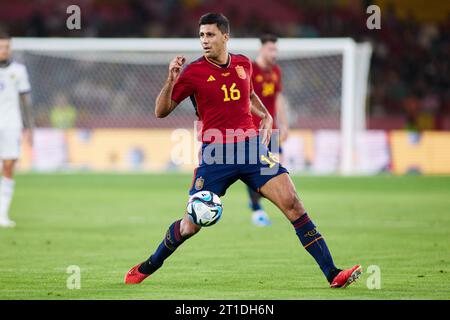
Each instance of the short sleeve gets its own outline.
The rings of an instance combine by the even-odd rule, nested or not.
[[[181,102],[185,99],[190,96],[195,92],[194,87],[192,83],[192,77],[190,76],[189,67],[186,67],[181,73],[176,82],[173,88],[172,95],[171,99],[177,103]]]
[[[19,67],[17,77],[18,85],[18,89],[19,93],[26,93],[31,91],[31,87],[29,81],[28,73],[26,67],[24,66],[20,66],[20,69]]]

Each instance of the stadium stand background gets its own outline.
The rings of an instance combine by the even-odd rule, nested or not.
[[[207,11],[221,11],[230,17],[233,37],[253,37],[269,30],[283,37],[337,37],[350,36],[359,41],[370,41],[374,47],[371,69],[368,129],[385,129],[450,130],[450,71],[448,58],[450,54],[450,2],[435,0],[425,1],[363,1],[357,0],[297,1],[293,0],[271,1],[267,0],[253,1],[225,0],[220,1],[208,0],[163,0],[147,1],[142,0],[120,1],[84,0],[80,1],[50,0],[35,1],[17,0],[13,2],[1,0],[0,24],[7,27],[13,36],[58,37],[192,37],[199,15]],[[57,17],[66,16],[66,7],[71,4],[78,4],[82,11],[82,30],[69,32],[65,26],[65,20]],[[382,30],[368,30],[365,26],[367,15],[364,8],[374,3],[381,7]]]

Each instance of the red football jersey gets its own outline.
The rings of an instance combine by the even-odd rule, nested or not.
[[[268,69],[263,69],[255,62],[252,63],[253,69],[252,79],[254,90],[256,94],[260,99],[271,115],[274,119],[273,124],[273,128],[276,129],[276,98],[278,94],[282,91],[281,74],[281,70],[279,66],[275,65]],[[259,127],[259,124],[261,120],[257,115],[253,115],[253,119],[255,126]]]
[[[253,123],[251,111],[250,94],[253,90],[252,81],[252,64],[249,58],[242,55],[229,54],[229,58],[226,66],[221,66],[210,61],[204,56],[186,66],[175,83],[172,94],[172,100],[178,103],[190,96],[196,110],[197,115],[202,123],[201,136],[203,142],[223,142],[215,140],[211,141],[208,137],[209,133],[219,130],[226,142],[241,141],[250,136],[255,136],[257,128]],[[242,129],[243,133],[234,135],[231,130]]]

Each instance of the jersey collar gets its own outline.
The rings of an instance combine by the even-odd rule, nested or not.
[[[224,66],[213,62],[210,60],[205,56],[204,57],[206,61],[215,66],[219,68],[228,68],[230,66],[231,62],[231,55],[232,54],[228,53],[228,58],[227,62]]]

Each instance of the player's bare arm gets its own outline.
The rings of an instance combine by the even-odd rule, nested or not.
[[[24,93],[20,94],[20,103],[22,111],[23,120],[24,128],[24,137],[27,142],[31,145],[33,141],[34,119],[32,107],[31,94],[29,93]]]
[[[272,117],[259,98],[254,91],[250,94],[251,106],[251,110],[252,114],[254,114],[258,116],[262,119],[260,123],[259,129],[261,130],[262,136],[262,143],[267,145],[269,143],[272,131],[273,119]]]
[[[176,107],[177,103],[171,99],[174,85],[179,76],[181,72],[182,67],[186,60],[184,56],[177,56],[170,62],[169,66],[169,70],[168,77],[156,100],[155,113],[156,117],[163,118],[169,115]]]
[[[278,127],[280,131],[280,140],[281,142],[285,142],[287,138],[288,134],[289,124],[287,118],[285,100],[284,96],[280,93],[279,93],[276,98],[276,105],[277,115]]]

